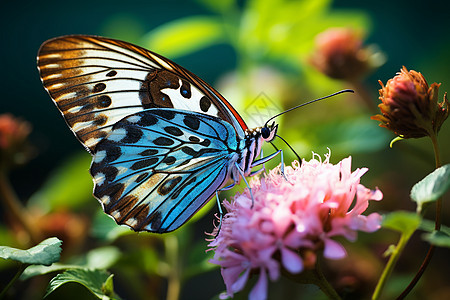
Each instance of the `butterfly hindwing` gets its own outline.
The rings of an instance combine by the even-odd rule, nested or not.
[[[120,224],[125,224],[138,231],[143,230],[158,232],[172,231],[184,223],[214,195],[215,191],[220,188],[229,177],[229,167],[237,158],[236,152],[239,146],[234,129],[229,123],[218,118],[193,112],[171,109],[149,109],[129,116],[114,125],[110,133],[96,146],[91,171],[95,185],[94,194],[101,202],[105,211],[109,214]]]
[[[38,54],[38,66],[43,83],[71,129],[84,146],[92,153],[95,147],[109,132],[112,126],[124,117],[149,108],[172,108],[201,113],[221,118],[232,125],[239,136],[243,136],[246,125],[240,116],[220,94],[202,80],[190,72],[167,59],[143,48],[122,41],[92,36],[67,36],[46,41],[41,47]]]

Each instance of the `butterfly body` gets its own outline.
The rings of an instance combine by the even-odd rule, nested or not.
[[[174,230],[183,224],[199,209],[230,181],[237,183],[244,177],[250,175],[260,153],[263,142],[273,140],[278,126],[249,129],[234,108],[217,92],[198,77],[167,59],[147,50],[122,41],[90,36],[67,36],[48,41],[42,45],[38,55],[38,67],[44,85],[71,129],[80,141],[93,156],[90,172],[94,181],[94,195],[101,203],[106,213],[112,216],[118,224],[125,224],[137,231],[143,230],[162,233]]]

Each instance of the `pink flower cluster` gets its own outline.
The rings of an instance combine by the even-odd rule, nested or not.
[[[356,240],[358,230],[369,232],[375,231],[380,227],[381,217],[377,212],[366,216],[360,215],[367,209],[369,200],[382,200],[381,190],[370,190],[360,184],[360,178],[368,170],[364,168],[351,172],[351,157],[347,158],[335,165],[329,162],[329,154],[322,163],[319,156],[308,161],[303,161],[301,167],[297,161],[285,168],[286,179],[281,175],[279,167],[273,170],[262,179],[253,179],[250,183],[254,199],[253,208],[249,189],[235,196],[233,201],[224,201],[223,204],[227,211],[224,217],[219,235],[208,245],[216,252],[211,262],[221,266],[221,271],[226,287],[228,297],[243,289],[251,273],[259,273],[259,278],[249,295],[249,299],[266,299],[267,293],[268,277],[273,281],[279,279],[281,267],[293,274],[299,273],[306,267],[313,267],[315,263],[315,252],[322,250],[325,257],[331,259],[339,259],[346,255],[345,247],[331,238],[341,235],[352,241]],[[310,253],[314,253],[312,261]]]

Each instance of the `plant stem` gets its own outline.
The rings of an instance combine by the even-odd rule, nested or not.
[[[314,270],[305,270],[298,274],[293,274],[288,271],[284,268],[281,269],[283,276],[297,283],[302,284],[313,284],[319,287],[326,296],[330,299],[337,300],[341,300],[341,299],[337,292],[327,280],[322,271],[320,264],[320,257],[318,256]]]
[[[435,249],[435,245],[430,245],[427,253],[425,258],[422,263],[418,271],[407,287],[405,289],[398,297],[397,299],[404,299],[415,286],[420,279],[427,267],[433,255]],[[433,146],[435,157],[435,165],[436,169],[442,166],[440,159],[440,153],[437,138],[437,133],[431,133],[430,136]],[[437,200],[436,205],[435,228],[436,231],[439,231],[441,227],[441,221],[442,201],[442,197]]]
[[[0,295],[0,299],[3,299],[9,289],[20,276],[24,271],[27,268],[28,264],[26,264],[20,263],[19,269],[18,270],[15,275],[9,282],[1,292]]]
[[[411,234],[406,235],[403,233],[401,234],[400,239],[395,249],[391,254],[388,262],[385,267],[381,276],[378,282],[371,299],[374,300],[379,299],[382,291],[387,281],[395,266],[395,265],[403,251],[407,243],[413,232],[409,233]]]
[[[32,222],[27,210],[22,204],[18,198],[11,185],[6,175],[5,170],[0,170],[0,197],[1,201],[5,204],[7,211],[11,214],[14,219],[18,221],[27,233],[32,244],[36,244],[40,242],[41,238],[40,233],[36,229]]]
[[[179,258],[179,249],[178,240],[175,235],[170,235],[164,238],[166,255],[170,268],[168,276],[168,283],[167,300],[178,300],[180,295],[181,288],[181,284]]]
[[[336,291],[331,285],[326,278],[323,273],[321,268],[320,263],[321,258],[319,256],[317,259],[315,271],[316,276],[318,280],[318,285],[323,292],[330,298],[328,299],[340,300],[341,298]]]

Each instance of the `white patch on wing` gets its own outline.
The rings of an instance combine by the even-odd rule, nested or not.
[[[131,122],[132,123],[136,123],[140,121],[141,119],[141,117],[136,115],[132,115],[134,116],[127,117],[127,121]]]
[[[119,210],[118,210],[111,212],[111,216],[116,219],[120,218],[121,216],[121,214]]]
[[[99,138],[91,138],[85,141],[84,144],[89,148],[90,148],[95,145],[101,140],[104,138],[101,137]]]
[[[76,97],[77,93],[75,92],[71,92],[69,93],[65,93],[55,98],[55,102],[56,100],[57,102],[61,100],[68,99]]]
[[[124,128],[119,128],[112,131],[111,132],[108,136],[107,139],[113,141],[118,142],[124,138],[126,136],[127,132]]]
[[[116,166],[116,167],[118,171],[117,175],[115,176],[117,177],[127,172],[128,170],[128,168],[119,166]]]
[[[105,174],[101,172],[100,172],[96,174],[95,173],[94,179],[93,177],[95,184],[100,185],[102,185],[104,183],[105,179]]]
[[[129,218],[125,223],[130,226],[133,227],[137,225],[137,223],[138,223],[136,218]]]
[[[47,80],[58,78],[63,76],[62,75],[61,73],[53,73],[55,74],[51,74],[47,76],[44,78],[42,79]]]
[[[79,112],[83,107],[84,106],[75,106],[67,110],[68,113],[70,113],[74,114]]]
[[[73,124],[72,129],[73,131],[78,132],[80,130],[84,129],[84,128],[93,126],[93,121],[87,121],[85,122],[77,122]]]
[[[106,150],[103,150],[96,152],[93,158],[94,163],[98,163],[102,161],[106,156]]]
[[[213,105],[211,105],[207,112],[202,111],[200,107],[200,99],[205,95],[201,91],[197,89],[194,85],[190,84],[191,92],[191,98],[184,98],[181,94],[181,90],[182,82],[180,78],[179,83],[180,87],[177,89],[173,89],[167,88],[160,90],[169,97],[175,109],[187,110],[190,111],[207,114],[213,116],[218,116],[218,112],[217,108]]]
[[[111,199],[110,200],[110,196],[106,195],[104,195],[100,200],[104,205],[108,205],[109,204]]]

